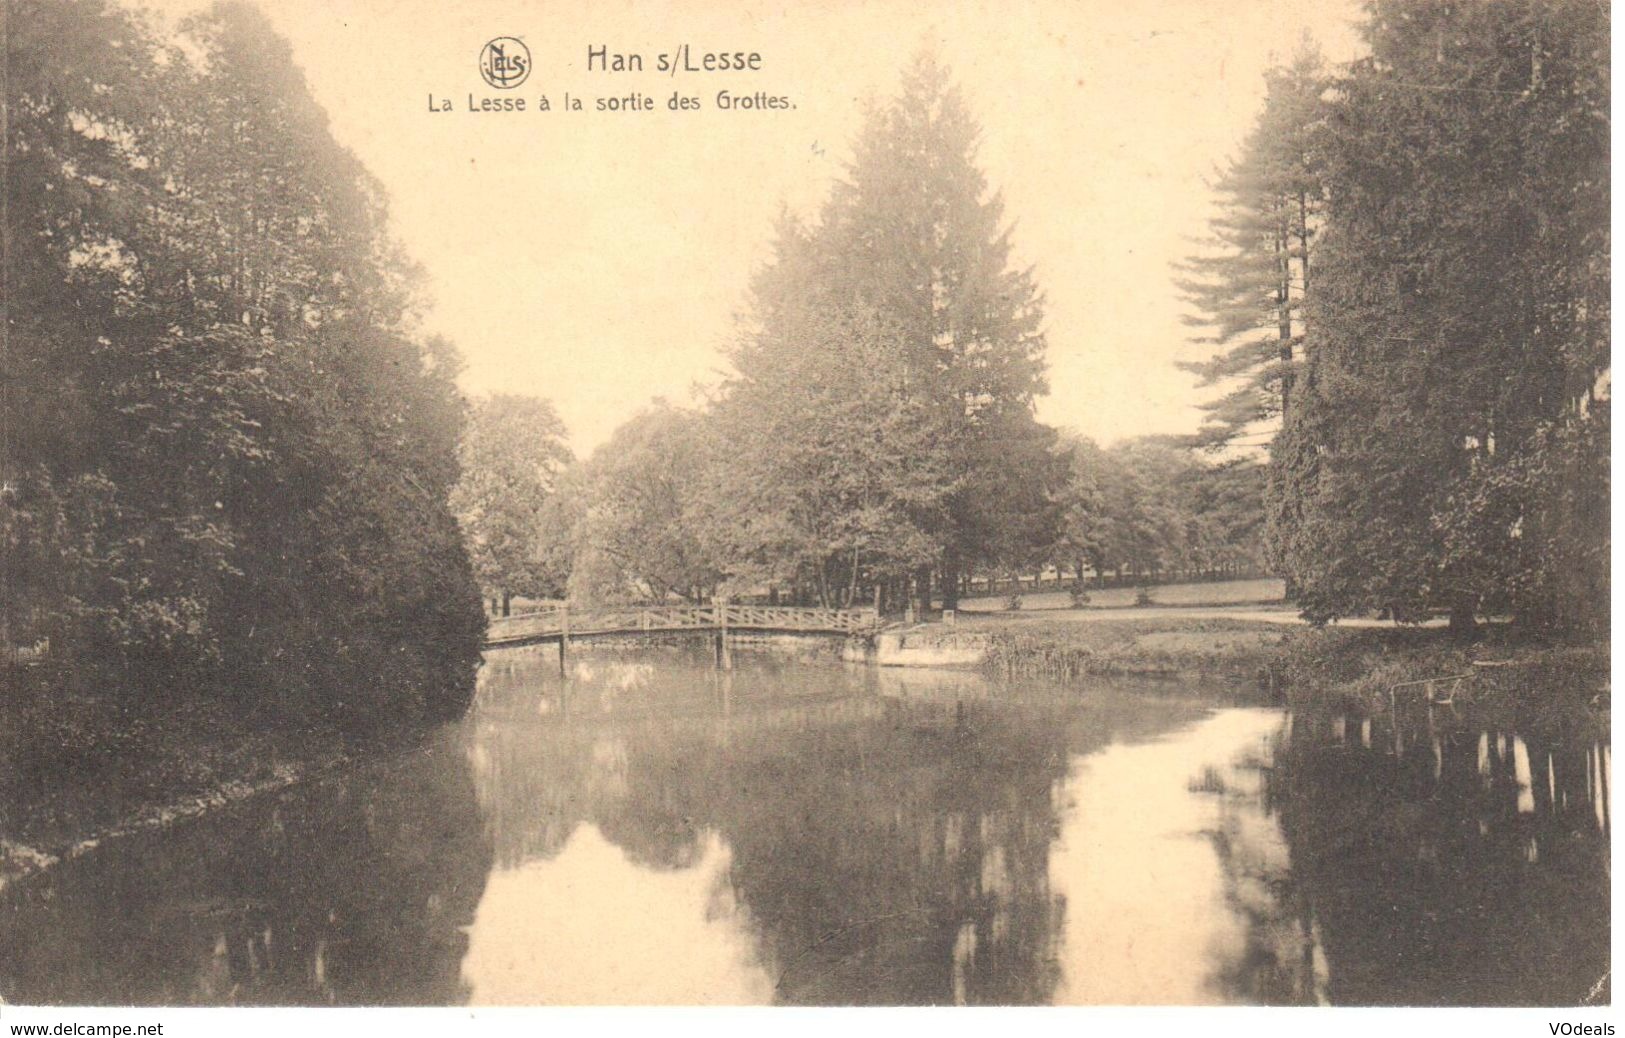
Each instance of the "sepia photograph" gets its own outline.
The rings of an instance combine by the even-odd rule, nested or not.
[[[1074,1034],[1105,1007],[1254,1007],[1222,1034],[1346,1020],[1348,1007],[1473,1010],[1490,1033],[1611,1034],[1610,4],[1577,0],[0,0],[0,1017],[8,1035],[176,1036],[261,1020],[330,1034],[379,1024],[312,1009],[459,1009],[458,1025],[548,1026],[556,1007],[812,1007],[821,1032],[854,1007],[1091,1007],[1031,1021]]]

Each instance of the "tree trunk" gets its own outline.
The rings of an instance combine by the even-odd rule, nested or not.
[[[510,614],[511,600],[511,591],[504,589],[501,595],[501,617],[508,617]]]
[[[941,579],[944,611],[957,609],[960,589],[959,559],[955,551],[950,550],[944,557]]]
[[[859,552],[855,547],[852,552],[851,569],[844,605],[847,609],[855,606],[859,587]]]
[[[1308,227],[1307,204],[1307,192],[1300,190],[1298,194],[1299,216],[1296,232],[1300,243],[1300,285],[1303,299],[1307,297],[1310,284],[1310,272],[1309,243],[1310,231]],[[1300,328],[1304,324],[1300,316]]]
[[[923,621],[930,611],[932,598],[931,588],[932,584],[932,572],[930,567],[920,567],[916,572],[916,587],[918,595],[918,616]]]
[[[1277,289],[1277,308],[1279,356],[1283,364],[1290,364],[1293,359],[1292,330],[1290,292],[1291,271],[1290,260],[1290,240],[1285,226],[1277,229],[1276,243],[1278,284]],[[1293,381],[1290,371],[1284,371],[1281,383],[1281,414],[1284,422],[1288,412]]]
[[[1451,603],[1449,615],[1449,631],[1455,639],[1463,641],[1471,640],[1477,634],[1477,628],[1474,604],[1469,598],[1457,597]]]

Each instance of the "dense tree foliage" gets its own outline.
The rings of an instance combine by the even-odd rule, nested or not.
[[[0,460],[5,639],[17,645],[49,637],[54,655],[119,666],[124,687],[156,694],[178,686],[222,688],[296,712],[357,724],[445,716],[466,704],[482,628],[477,593],[447,495],[458,477],[457,442],[463,418],[451,347],[413,334],[412,272],[386,236],[382,190],[331,137],[283,42],[253,9],[224,3],[182,25],[183,39],[163,38],[126,10],[100,0],[8,2],[5,261],[7,342],[0,373],[6,429]]]
[[[1318,159],[1327,189],[1326,216],[1309,310],[1308,362],[1297,400],[1273,452],[1271,528],[1277,554],[1311,618],[1328,618],[1377,607],[1410,619],[1444,606],[1464,625],[1479,611],[1510,612],[1533,624],[1602,629],[1607,618],[1607,372],[1609,365],[1608,12],[1588,0],[1492,0],[1464,3],[1376,0],[1364,29],[1372,53],[1345,71],[1327,108]]]
[[[952,607],[966,566],[1024,565],[1051,546],[1059,514],[1053,432],[1033,419],[1034,398],[1045,390],[1041,300],[1029,272],[1013,267],[1001,203],[975,164],[977,126],[942,66],[927,54],[906,71],[899,97],[872,110],[855,146],[852,164],[811,227],[784,224],[774,262],[754,287],[751,331],[734,355],[739,378],[725,389],[724,413],[735,430],[782,431],[763,445],[772,452],[746,480],[792,505],[774,511],[791,517],[789,528],[753,530],[737,546],[756,569],[788,566],[828,599],[830,584],[888,583],[911,571],[918,592],[925,593],[936,570],[945,605]]]
[[[1034,400],[1044,389],[1041,302],[1030,273],[1013,267],[1001,205],[974,162],[977,127],[944,69],[928,55],[907,70],[899,97],[870,111],[846,175],[810,223],[786,215],[778,225],[772,258],[754,279],[740,337],[730,352],[733,371],[702,410],[691,413],[661,406],[636,418],[566,480],[567,488],[546,511],[546,558],[556,567],[566,541],[574,597],[760,595],[833,605],[923,603],[934,587],[951,608],[969,568],[1006,569],[1039,565],[1054,552],[1066,469],[1052,431],[1034,419]]]
[[[462,475],[451,496],[451,505],[461,524],[478,579],[506,616],[513,594],[540,597],[561,595],[565,588],[540,548],[544,512],[560,474],[572,460],[564,425],[548,401],[511,394],[497,394],[475,401],[460,449]]]
[[[1052,560],[1080,575],[1088,568],[1103,580],[1108,573],[1153,582],[1177,577],[1197,579],[1251,575],[1263,567],[1262,539],[1264,467],[1249,461],[1210,462],[1184,448],[1159,439],[1129,440],[1104,450],[1088,439],[1071,434],[1062,439],[1071,472],[1065,495],[1066,517]]]
[[[1249,464],[1208,464],[1170,443],[1129,443],[1105,451],[1075,437],[1064,442],[1033,416],[1034,399],[1044,390],[1042,304],[1030,273],[1014,267],[1000,201],[975,165],[976,125],[941,65],[927,54],[906,71],[899,97],[870,111],[848,172],[812,221],[781,217],[771,258],[754,279],[730,375],[703,409],[691,413],[660,407],[633,420],[587,462],[568,474],[544,514],[547,565],[568,568],[572,598],[756,595],[843,606],[876,602],[889,611],[936,596],[950,609],[973,572],[999,578],[1058,564],[1147,580],[1250,572],[1258,567],[1263,469]]]
[[[697,603],[713,597],[722,577],[701,527],[705,475],[711,470],[713,445],[709,425],[699,414],[659,402],[622,425],[582,466],[569,489],[576,501],[568,536],[574,548],[568,589],[571,599],[588,603],[628,598],[661,600],[675,595]]]
[[[759,276],[755,292],[757,328],[733,354],[736,373],[715,408],[714,421],[721,443],[751,443],[752,449],[720,457],[709,487],[711,529],[718,554],[727,560],[736,585],[747,587],[765,582],[825,603],[853,601],[860,585],[897,584],[939,560],[941,545],[934,535],[946,527],[952,496],[963,480],[948,456],[953,432],[939,407],[919,391],[905,354],[906,341],[894,320],[868,302],[843,295],[830,282],[828,245],[788,222],[781,230],[776,262]]]

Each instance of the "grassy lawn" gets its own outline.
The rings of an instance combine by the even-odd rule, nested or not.
[[[1093,674],[1190,674],[1255,676],[1273,657],[1290,628],[1284,625],[1244,619],[1197,615],[1184,616],[1124,614],[1080,624],[1068,614],[1026,612],[970,614],[954,626],[934,625],[908,633],[910,643],[929,646],[935,637],[957,645],[970,638],[986,648],[986,665],[1009,674],[1041,674],[1064,678]]]
[[[1152,587],[1150,591],[1153,604],[1164,606],[1220,606],[1283,603],[1285,593],[1284,582],[1276,577],[1264,579],[1176,584]],[[1084,608],[1094,609],[1125,608],[1134,606],[1138,595],[1137,588],[1090,589],[1090,600]],[[1024,593],[1022,609],[1036,611],[1074,608],[1067,591]],[[959,607],[968,612],[1004,611],[1007,595],[962,599]]]

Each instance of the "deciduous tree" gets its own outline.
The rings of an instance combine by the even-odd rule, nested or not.
[[[460,448],[462,476],[450,500],[468,542],[476,573],[483,586],[499,599],[502,615],[507,615],[511,598],[515,593],[538,597],[563,591],[551,581],[538,542],[542,535],[542,514],[561,472],[573,459],[565,440],[567,431],[550,403],[541,399],[510,394],[495,394],[473,402],[469,424]]]

